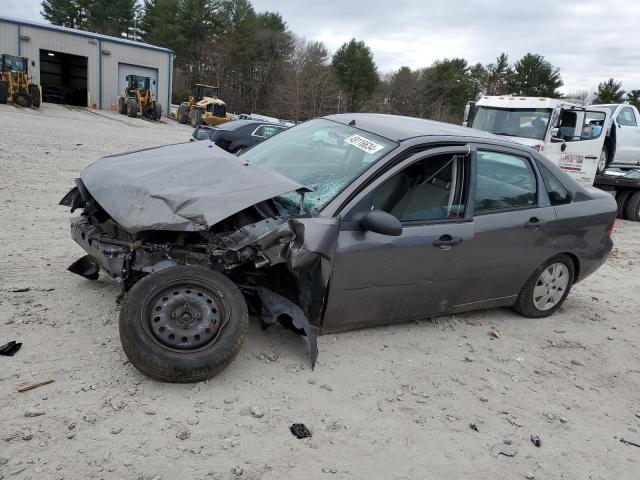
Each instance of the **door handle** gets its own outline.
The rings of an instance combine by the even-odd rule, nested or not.
[[[438,239],[433,242],[433,246],[438,247],[443,250],[447,250],[454,246],[458,245],[464,240],[460,237],[452,237],[451,235],[445,234]]]
[[[531,230],[537,231],[540,230],[542,223],[537,217],[532,217],[525,223],[525,227]]]

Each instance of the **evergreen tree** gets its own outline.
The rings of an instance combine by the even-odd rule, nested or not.
[[[138,14],[138,6],[136,0],[87,0],[87,13],[86,30],[102,34],[119,37],[129,33],[129,27],[134,27],[136,18]]]
[[[484,91],[487,95],[502,95],[508,93],[508,80],[510,73],[510,69],[508,56],[504,53],[502,53],[496,58],[496,63],[487,65],[486,69],[487,73],[486,81]]]
[[[334,55],[332,63],[338,79],[347,97],[347,111],[358,111],[366,100],[372,95],[379,81],[376,65],[370,48],[363,42],[352,39],[351,41],[342,45]]]
[[[41,15],[52,24],[64,26],[70,28],[83,29],[86,18],[86,14],[87,0],[43,0],[41,3],[42,8]]]
[[[560,74],[559,68],[555,67],[541,55],[528,53],[515,63],[509,78],[509,93],[525,96],[550,97],[560,97],[561,93],[558,90],[563,84]]]
[[[596,91],[596,96],[594,100],[595,104],[621,103],[623,100],[625,92],[622,88],[622,82],[616,82],[612,77],[606,81],[599,84]]]
[[[627,93],[627,101],[632,105],[639,109],[640,109],[640,90],[638,89],[634,89],[636,90],[632,90]]]

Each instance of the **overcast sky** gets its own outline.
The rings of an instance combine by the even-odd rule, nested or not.
[[[565,92],[580,89],[594,89],[598,83],[611,77],[621,80],[625,89],[640,89],[640,0],[487,0],[252,0],[256,11],[276,11],[281,14],[293,32],[309,40],[322,40],[332,52],[352,37],[366,42],[371,48],[380,71],[387,72],[405,65],[416,68],[430,65],[437,58],[465,57],[471,64],[478,62],[489,63],[503,50],[513,61],[528,52],[542,54],[561,69]],[[40,0],[0,0],[3,15],[40,21]]]

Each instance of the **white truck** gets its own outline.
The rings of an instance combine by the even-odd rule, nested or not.
[[[611,191],[618,201],[620,217],[640,222],[640,115],[635,107],[627,104],[582,106],[571,101],[539,97],[497,96],[486,96],[475,102],[469,102],[465,111],[464,125],[493,133],[510,137],[514,140],[536,149],[581,183]]]

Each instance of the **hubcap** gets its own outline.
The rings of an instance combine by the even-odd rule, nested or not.
[[[533,300],[536,308],[543,311],[551,309],[558,304],[564,295],[568,287],[569,281],[569,271],[566,265],[562,263],[554,263],[545,268],[539,276],[533,291]]]
[[[222,315],[218,297],[207,288],[196,285],[166,287],[155,296],[149,304],[146,315],[148,327],[157,341],[170,348],[181,350],[191,350],[199,348],[212,341],[220,330]]]
[[[605,150],[604,149],[601,153],[598,165],[598,171],[602,172],[606,168],[607,158],[607,154]]]

